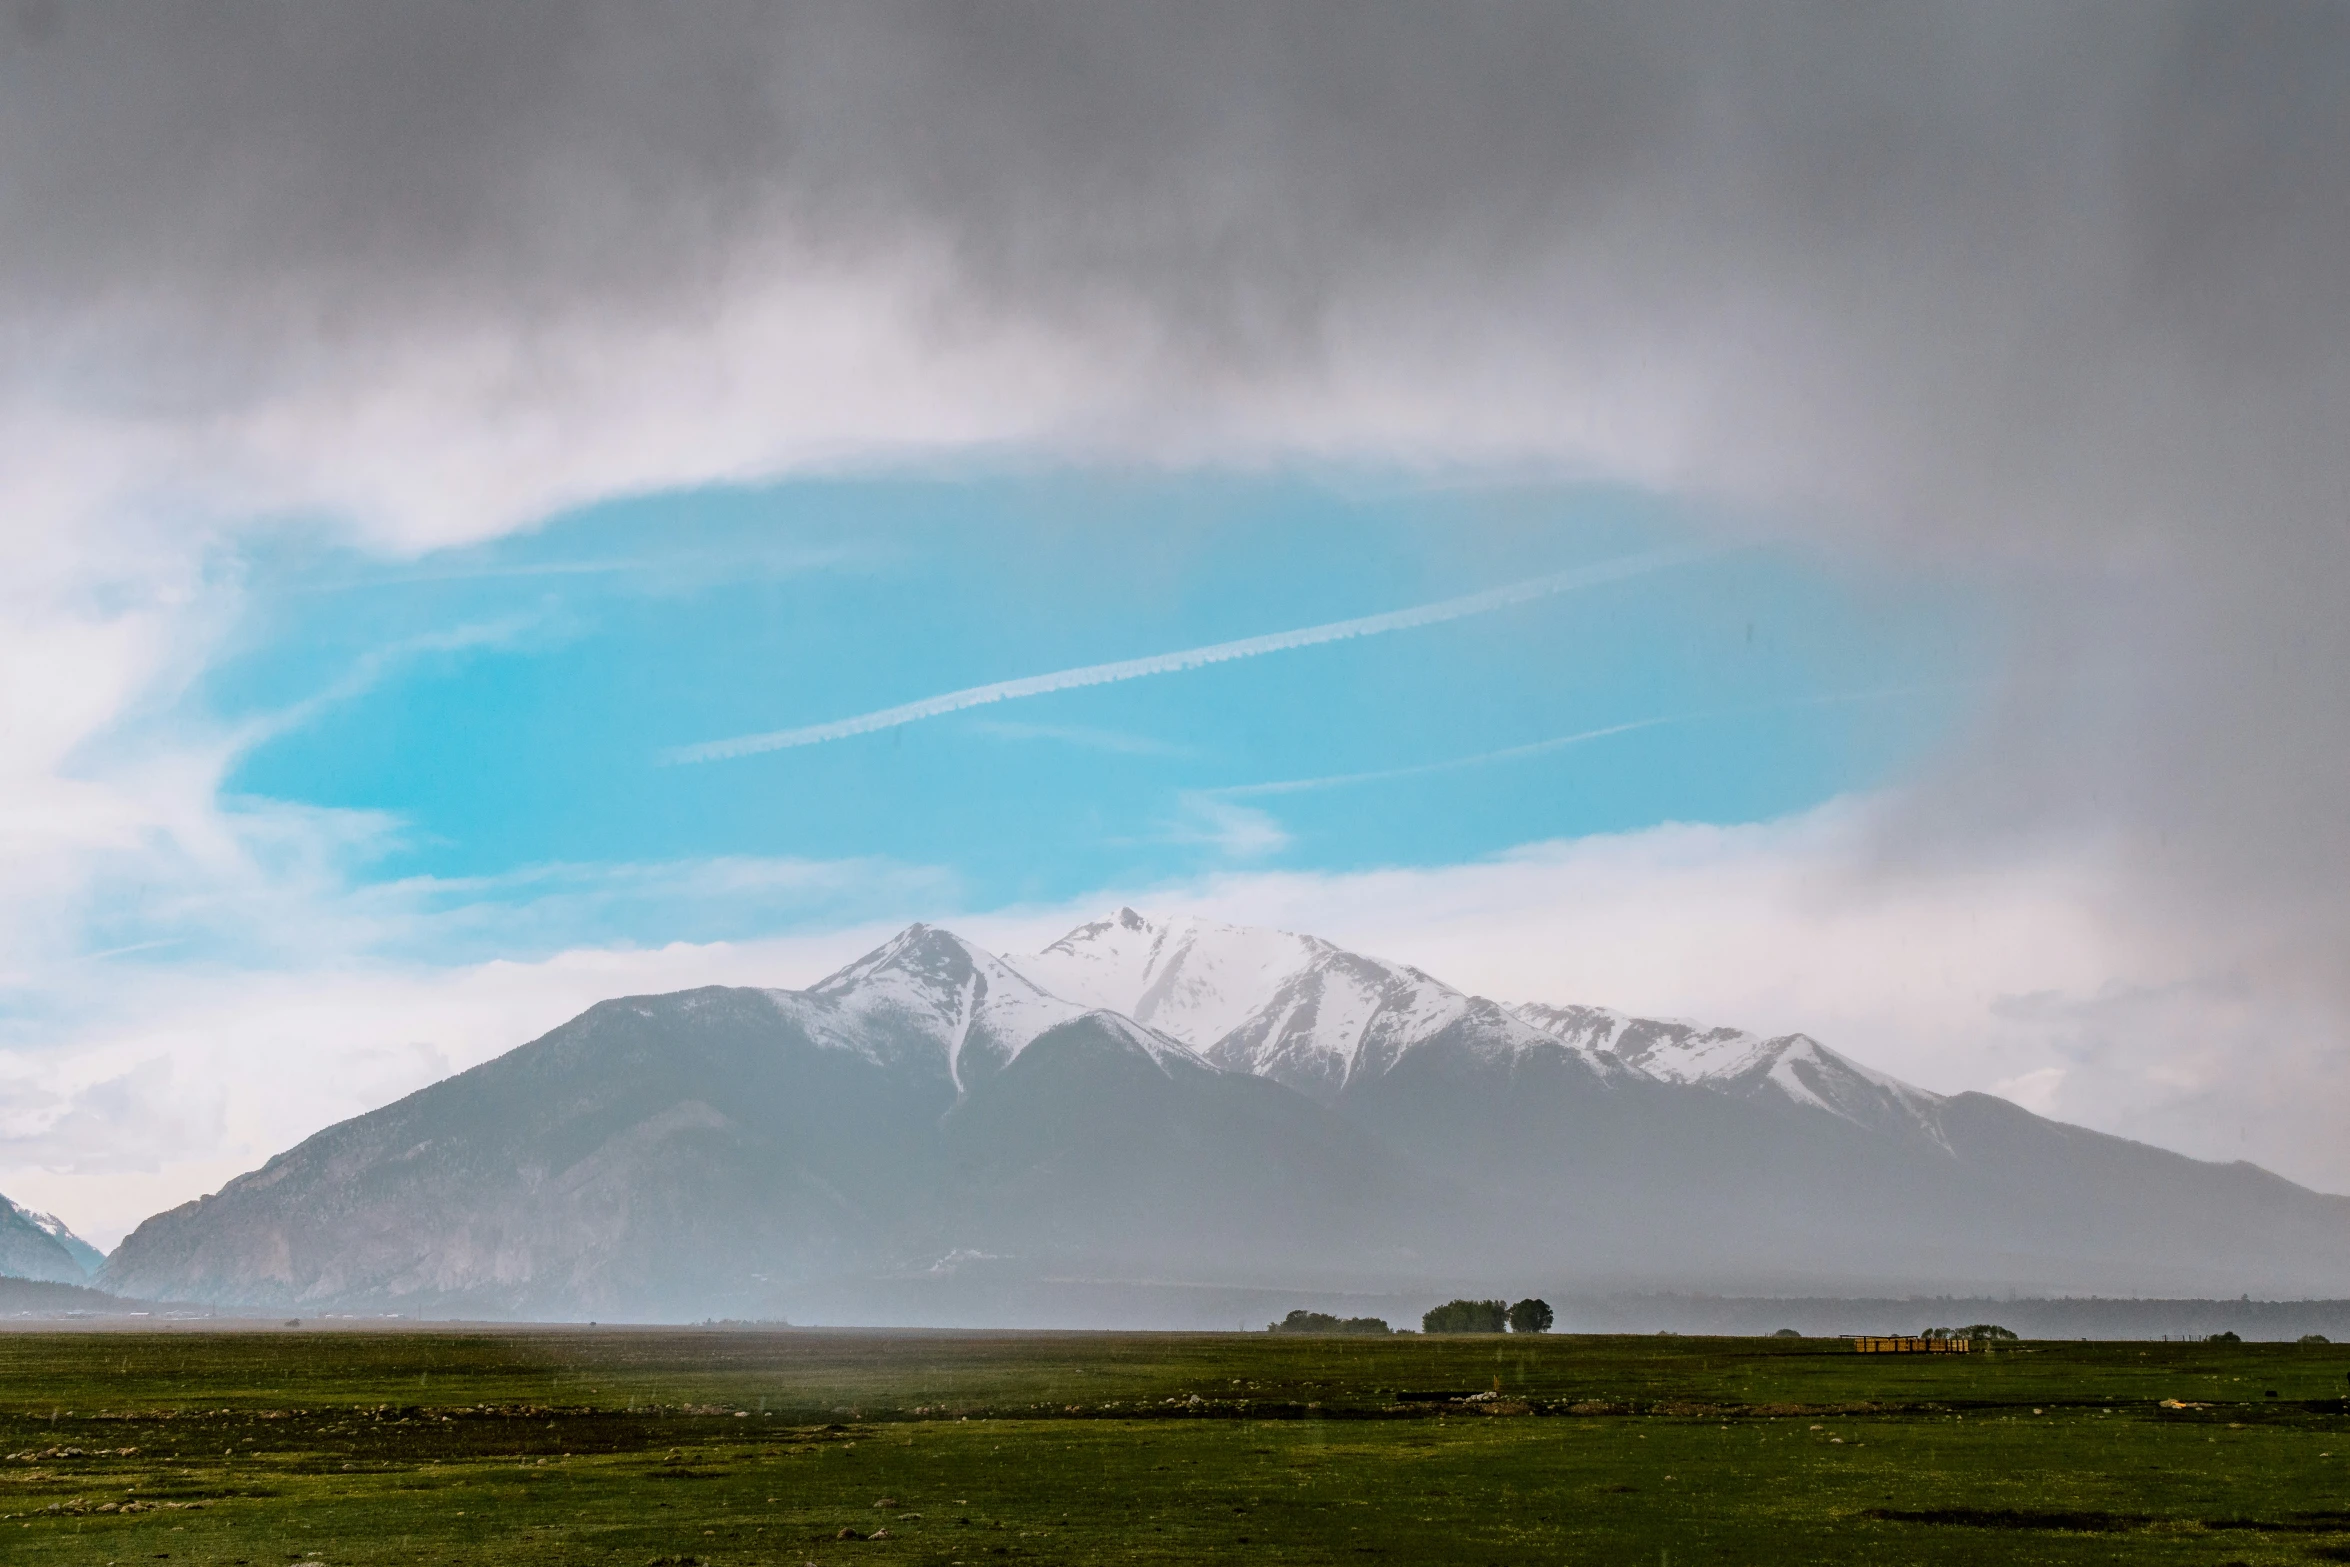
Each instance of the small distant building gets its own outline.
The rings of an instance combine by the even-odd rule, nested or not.
[[[1893,1353],[1944,1354],[1973,1352],[1973,1339],[1953,1337],[1857,1336],[1851,1341],[1858,1353]]]

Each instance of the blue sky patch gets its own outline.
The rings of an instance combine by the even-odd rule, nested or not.
[[[191,698],[227,720],[268,725],[227,784],[239,796],[382,814],[398,824],[364,874],[457,901],[537,898],[551,881],[644,878],[650,866],[754,866],[708,896],[581,896],[528,943],[732,937],[855,914],[951,914],[905,901],[987,908],[1242,866],[1320,869],[1458,862],[1533,841],[1685,821],[1761,821],[1895,779],[1962,721],[1993,656],[1987,615],[1953,589],[1832,572],[1788,549],[1712,548],[1702,515],[1621,489],[1438,486],[1384,478],[1064,474],[826,481],[664,495],[599,506],[495,544],[394,563],[294,542],[245,561],[247,613],[233,648]],[[1668,562],[1406,626],[950,711],[843,737],[693,763],[674,758],[710,742],[828,725],[958,691],[1439,605],[1663,554]],[[493,921],[457,943],[521,939]]]

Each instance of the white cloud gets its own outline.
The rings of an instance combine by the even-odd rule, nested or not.
[[[2045,1115],[2053,1114],[2067,1074],[2066,1068],[2051,1066],[2028,1071],[1993,1083],[1989,1091],[2037,1113]]]
[[[1241,805],[1208,791],[1186,791],[1179,796],[1176,815],[1164,828],[1161,841],[1209,847],[1229,861],[1244,863],[1263,859],[1285,848],[1291,840],[1288,830],[1268,812],[1255,807]]]

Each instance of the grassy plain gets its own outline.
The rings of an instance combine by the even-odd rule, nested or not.
[[[1442,1563],[2296,1563],[2350,1560],[2350,1350],[2323,1346],[2041,1343],[1991,1357],[1863,1357],[1832,1341],[1620,1337],[1296,1339],[1256,1335],[988,1335],[613,1329],[362,1331],[310,1328],[0,1333],[0,1561],[12,1564],[501,1564],[1157,1562]]]

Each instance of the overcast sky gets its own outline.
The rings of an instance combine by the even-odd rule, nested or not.
[[[108,1240],[322,1126],[522,1040],[612,990],[811,979],[891,922],[926,916],[1017,945],[1117,898],[1314,929],[1490,992],[1794,1028],[1935,1089],[1993,1088],[2049,1113],[2350,1192],[2350,701],[2350,13],[2331,5],[1218,6],[103,6],[12,0],[0,34],[0,1189]]]

